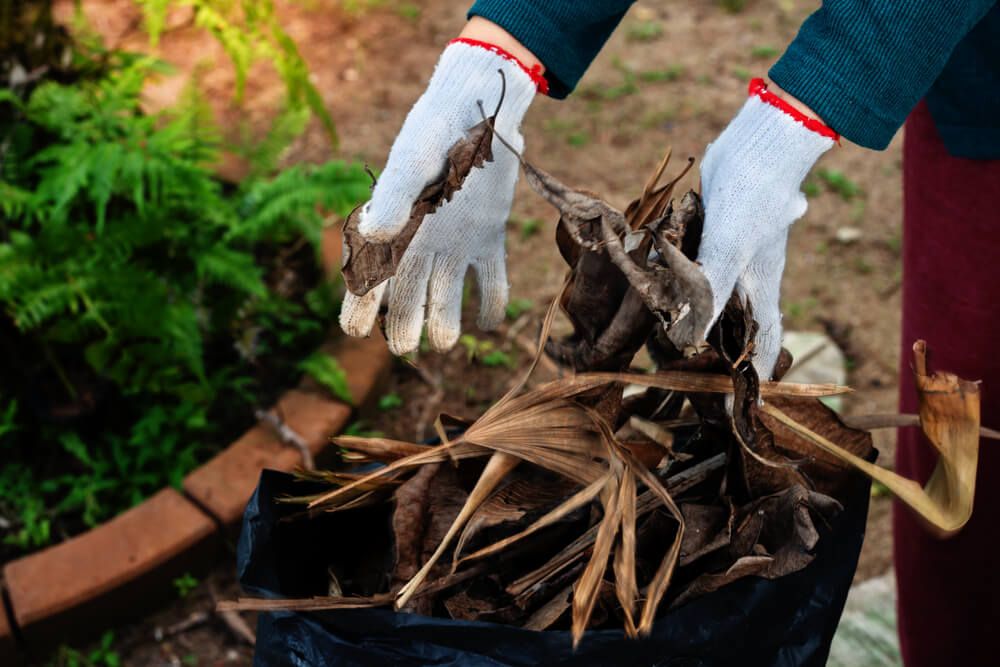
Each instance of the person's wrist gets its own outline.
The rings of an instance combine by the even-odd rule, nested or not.
[[[536,71],[540,74],[544,74],[545,66],[532,52],[523,45],[512,35],[500,26],[482,17],[472,16],[459,35],[458,39],[484,42],[498,47],[513,56],[529,71]]]
[[[825,123],[821,117],[813,110],[808,106],[786,91],[772,81],[768,81],[768,90],[807,117],[812,118]]]

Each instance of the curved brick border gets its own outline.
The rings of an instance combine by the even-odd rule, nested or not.
[[[100,628],[133,619],[172,596],[172,580],[185,572],[205,570],[221,552],[222,534],[236,526],[263,467],[289,470],[301,463],[300,451],[281,442],[271,428],[259,423],[183,480],[183,494],[168,488],[102,525],[62,543],[6,564],[2,572],[9,605],[0,610],[0,664],[13,664],[21,638],[28,648],[44,647],[45,643],[90,634]],[[346,427],[354,409],[319,392],[309,379],[283,395],[273,410],[301,437],[315,457],[321,454],[331,436]],[[351,392],[358,406],[369,403],[391,367],[391,358],[380,335],[365,340],[339,337],[321,348],[336,356],[347,373]],[[323,256],[328,271],[339,271],[341,247],[339,228],[324,231]]]

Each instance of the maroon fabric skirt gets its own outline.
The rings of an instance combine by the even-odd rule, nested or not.
[[[990,428],[1000,428],[1000,162],[954,158],[947,153],[924,103],[908,119],[904,141],[904,199],[902,353],[900,369],[900,403],[902,412],[917,412],[917,403],[912,372],[912,342],[921,338],[928,341],[930,369],[952,372],[968,380],[982,380],[982,423]],[[922,667],[1000,665],[998,644],[1000,629],[1000,441],[985,440],[981,445],[974,513],[966,527],[955,537],[943,541],[930,536],[906,509],[897,503],[894,513],[894,556],[898,588],[898,623],[905,666]],[[917,429],[902,429],[898,440],[896,467],[901,474],[925,483],[938,457]]]

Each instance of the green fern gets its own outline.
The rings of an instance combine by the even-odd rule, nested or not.
[[[316,381],[338,398],[349,404],[353,404],[354,400],[349,387],[346,373],[335,357],[323,352],[316,352],[311,355],[301,362],[299,367]]]
[[[54,523],[71,514],[93,525],[168,484],[178,485],[196,463],[252,421],[253,408],[267,404],[297,377],[302,352],[316,348],[336,314],[338,300],[331,284],[322,280],[317,261],[325,215],[344,215],[368,194],[369,178],[360,166],[341,163],[294,167],[270,177],[274,162],[255,170],[255,177],[235,188],[224,187],[209,170],[220,155],[219,133],[202,103],[190,92],[178,107],[152,117],[142,113],[139,101],[143,83],[162,66],[150,58],[102,53],[103,73],[71,83],[41,82],[29,94],[0,94],[0,368],[5,369],[0,385],[0,514],[19,517],[8,541],[23,550],[43,545],[52,537]],[[328,362],[306,365],[338,395],[347,398],[346,382]],[[282,155],[281,141],[305,126],[301,121],[276,134],[261,154]],[[282,286],[288,260],[305,267],[296,287]],[[150,3],[152,13],[164,4]]]

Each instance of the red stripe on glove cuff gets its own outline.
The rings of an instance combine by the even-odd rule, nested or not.
[[[761,78],[755,78],[749,83],[749,96],[759,96],[762,101],[771,105],[790,116],[797,121],[802,123],[807,128],[823,136],[830,138],[839,143],[840,135],[821,121],[815,118],[811,118],[792,106],[787,102],[768,90],[766,82]]]
[[[483,41],[467,38],[457,38],[450,41],[449,44],[462,43],[483,48],[496,54],[518,65],[532,80],[535,84],[539,93],[547,95],[549,91],[549,87],[548,82],[542,74],[542,70],[541,65],[537,64],[530,69],[516,57],[501,47]]]

